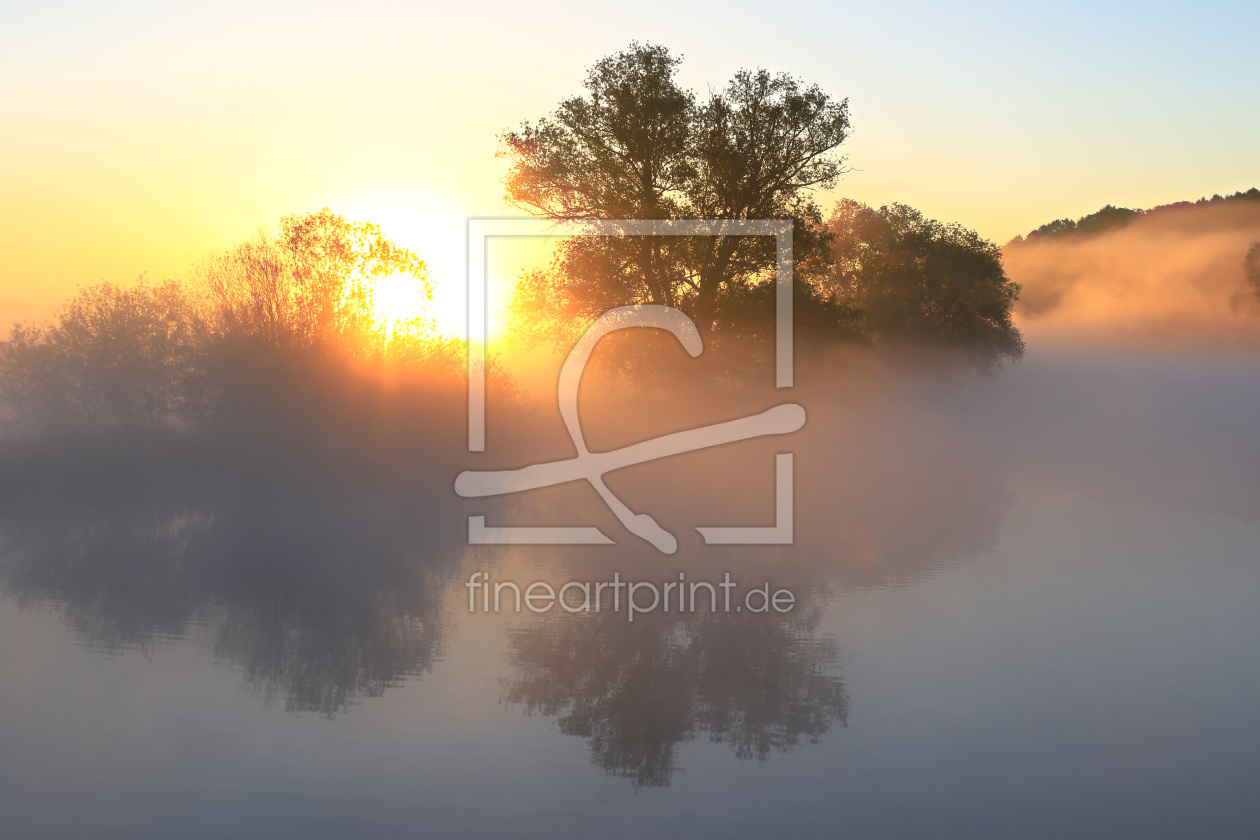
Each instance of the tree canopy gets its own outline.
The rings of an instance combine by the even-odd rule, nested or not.
[[[848,104],[790,76],[761,70],[740,70],[724,88],[702,99],[679,85],[676,74],[681,60],[662,46],[633,44],[626,50],[601,60],[588,72],[584,94],[561,102],[553,114],[501,135],[501,156],[509,162],[505,196],[510,204],[557,222],[621,219],[793,220],[797,271],[827,261],[822,215],[810,194],[816,188],[831,188],[843,170],[843,158],[836,151],[850,133]],[[766,237],[704,236],[700,237],[580,237],[561,243],[553,266],[524,278],[516,304],[541,333],[566,340],[576,328],[612,306],[641,302],[679,307],[695,320],[703,335],[718,343],[732,327],[731,311],[749,292],[773,277],[774,241]]]
[[[392,274],[406,274],[422,287],[431,300],[433,291],[426,264],[416,254],[387,240],[376,224],[350,221],[326,208],[314,213],[289,215],[281,219],[278,237],[262,231],[252,239],[204,260],[194,272],[194,284],[207,328],[215,336],[248,340],[272,347],[308,348],[336,346],[340,352],[369,353],[377,342],[371,339],[380,326],[372,305],[376,280]],[[412,328],[433,333],[432,323],[415,323]]]
[[[1037,239],[1043,237],[1058,237],[1068,235],[1089,235],[1124,227],[1135,218],[1175,210],[1242,203],[1260,203],[1260,190],[1254,187],[1245,191],[1241,190],[1229,195],[1215,194],[1209,198],[1204,196],[1194,202],[1182,201],[1153,207],[1149,209],[1132,209],[1107,205],[1095,212],[1076,219],[1064,218],[1051,221],[1030,232],[1027,237],[1017,236],[1014,242]]]
[[[1075,220],[1068,218],[1058,219],[1043,225],[1028,234],[1029,239],[1045,236],[1060,236],[1068,234],[1085,234],[1098,233],[1111,229],[1124,226],[1136,216],[1142,215],[1144,211],[1107,205],[1097,211]]]
[[[172,280],[157,285],[143,281],[128,289],[105,283],[85,289],[64,306],[56,323],[43,326],[20,325],[15,327],[8,342],[0,342],[0,392],[8,412],[48,430],[79,426],[120,427],[152,425],[179,415],[191,406],[190,386],[200,328],[183,288]]]
[[[984,365],[1023,355],[1023,341],[1011,317],[1020,287],[1005,276],[999,247],[960,225],[940,223],[905,205],[895,204],[875,209],[849,199],[838,202],[829,220],[834,263],[828,291],[861,311],[867,328],[874,337],[953,349]]]
[[[1244,271],[1247,282],[1254,294],[1260,297],[1260,242],[1255,242],[1249,249],[1244,259]]]
[[[679,58],[659,45],[634,45],[599,62],[587,74],[584,94],[562,101],[553,114],[502,134],[500,156],[508,161],[507,202],[556,223],[628,219],[792,220],[797,335],[826,340],[889,339],[960,347],[985,363],[1021,355],[1022,342],[1010,316],[1019,288],[1005,277],[997,247],[962,227],[935,222],[902,205],[873,209],[843,200],[827,222],[815,200],[814,191],[833,188],[846,167],[838,150],[851,133],[848,104],[786,74],[741,69],[725,87],[702,98],[678,85]],[[652,303],[677,307],[694,319],[708,347],[749,346],[749,336],[765,336],[773,315],[774,241],[768,237],[717,235],[690,237],[575,237],[560,243],[551,267],[522,276],[514,304],[515,330],[526,339],[569,345],[590,320],[614,306]]]
[[[406,274],[432,295],[426,265],[416,254],[387,240],[375,224],[353,222],[326,209],[282,218],[278,235],[265,232],[200,262],[189,281],[140,282],[130,287],[104,283],[88,287],[64,305],[53,322],[41,326],[19,325],[0,347],[0,407],[16,425],[35,430],[136,428],[217,420],[246,402],[266,401],[280,387],[351,363],[383,365],[417,380],[436,376],[453,381],[461,369],[460,342],[439,335],[431,317],[419,317],[387,328],[372,306],[375,281],[389,275]]]

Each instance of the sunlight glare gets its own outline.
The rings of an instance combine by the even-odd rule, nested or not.
[[[467,214],[442,197],[429,192],[382,192],[357,194],[332,206],[336,211],[355,221],[364,221],[378,224],[386,238],[415,252],[426,264],[434,292],[432,301],[428,301],[420,284],[413,278],[402,275],[390,275],[377,281],[374,297],[374,311],[389,326],[411,318],[422,317],[432,318],[440,335],[460,336],[465,334],[465,234]]]

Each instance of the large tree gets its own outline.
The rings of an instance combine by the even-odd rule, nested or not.
[[[633,44],[626,50],[601,60],[588,72],[584,94],[562,102],[553,114],[501,135],[501,154],[511,166],[505,181],[508,203],[557,222],[621,219],[793,220],[797,281],[823,278],[829,258],[821,212],[810,196],[815,188],[831,188],[844,168],[837,150],[850,133],[847,101],[836,101],[818,87],[763,70],[740,70],[726,87],[702,99],[679,85],[676,74],[681,60],[662,46]],[[612,306],[634,303],[665,304],[687,311],[707,340],[720,346],[723,337],[747,325],[748,300],[771,298],[762,292],[773,278],[774,239],[723,235],[698,237],[581,237],[562,242],[551,268],[525,276],[518,292],[517,311],[538,333],[566,339],[586,322]],[[839,328],[850,325],[851,311],[824,298],[809,301]],[[773,310],[759,308],[768,320]]]

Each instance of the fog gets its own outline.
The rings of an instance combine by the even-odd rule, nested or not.
[[[1017,312],[1028,346],[1135,348],[1153,352],[1219,350],[1256,347],[1260,342],[1260,307],[1244,293],[1244,255],[1260,239],[1260,204],[1240,201],[1194,206],[1163,208],[1137,217],[1124,226],[1099,233],[1037,237],[1011,243],[1004,248],[1004,260],[1009,276],[1023,287]]]
[[[1260,521],[1260,356],[1255,323],[1230,304],[1242,284],[1241,262],[1260,214],[1211,208],[1185,218],[1170,212],[1091,239],[1026,243],[1006,250],[1009,270],[1025,287],[1026,358],[995,369],[976,369],[937,349],[797,343],[795,387],[781,390],[753,358],[721,387],[700,386],[685,373],[699,362],[661,332],[625,338],[649,348],[650,366],[620,368],[615,344],[597,350],[578,397],[583,434],[596,452],[794,402],[806,409],[802,430],[642,463],[607,475],[607,485],[633,512],[649,514],[678,540],[678,555],[667,556],[628,532],[585,480],[501,497],[463,499],[453,489],[459,471],[511,468],[574,457],[553,390],[561,358],[535,350],[512,387],[513,356],[501,353],[488,398],[486,452],[465,451],[465,392],[450,378],[408,377],[384,367],[238,359],[220,368],[216,410],[147,430],[69,422],[11,428],[0,450],[0,576],[5,604],[27,613],[52,613],[82,646],[115,655],[186,648],[236,677],[254,702],[320,718],[354,717],[361,707],[451,674],[448,653],[461,637],[481,640],[468,656],[493,677],[458,689],[496,702],[500,715],[553,721],[559,734],[584,743],[591,766],[639,791],[677,785],[698,743],[752,765],[828,746],[873,713],[850,669],[852,637],[838,637],[828,611],[865,592],[927,592],[1000,552],[1015,519],[1043,516],[1046,530],[1036,548],[1056,547],[1069,525],[1029,500],[1062,497],[1102,511],[1118,504],[1161,515],[1192,511],[1234,524]],[[516,583],[606,580],[614,570],[627,580],[735,580],[791,590],[796,606],[787,614],[651,613],[631,622],[615,612],[469,614],[465,583],[474,571]],[[775,454],[794,456],[792,545],[706,547],[697,526],[775,524]],[[470,515],[494,525],[595,525],[614,543],[606,546],[468,546]]]

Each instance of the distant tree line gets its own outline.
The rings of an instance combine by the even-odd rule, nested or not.
[[[1184,201],[1158,206],[1146,210],[1117,207],[1109,204],[1095,212],[1074,220],[1069,218],[1058,219],[1044,224],[1032,231],[1025,237],[1017,236],[1013,242],[1070,235],[1089,235],[1123,227],[1138,217],[1179,209],[1217,205],[1228,203],[1249,202],[1260,204],[1260,189],[1254,188],[1225,196],[1216,193],[1210,198],[1203,197],[1194,202]]]

